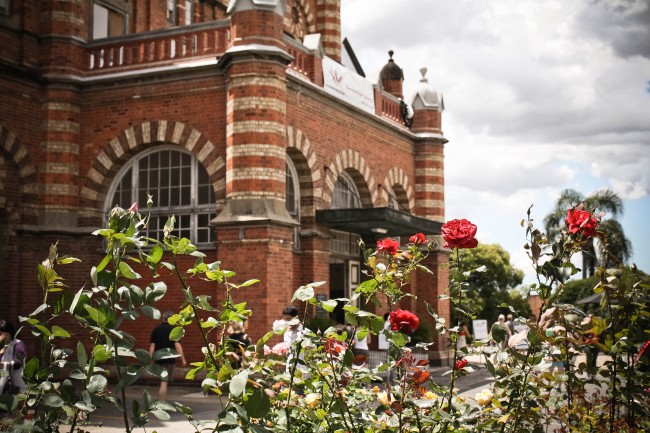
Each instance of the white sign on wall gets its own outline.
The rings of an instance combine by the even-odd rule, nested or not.
[[[327,92],[334,95],[359,108],[371,113],[375,113],[373,85],[366,79],[328,57],[324,57],[322,63],[323,67],[324,87]]]
[[[488,331],[487,320],[481,319],[473,320],[472,324],[473,328],[473,335],[474,339],[478,340],[487,339],[489,335]]]

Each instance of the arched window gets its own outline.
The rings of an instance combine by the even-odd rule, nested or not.
[[[129,161],[118,173],[108,195],[109,199],[106,204],[107,211],[116,205],[127,208],[134,202],[138,202],[141,213],[152,215],[146,230],[147,236],[162,240],[164,225],[170,215],[176,215],[176,225],[174,235],[188,238],[198,246],[211,245],[215,239],[214,230],[208,224],[216,215],[214,191],[207,171],[192,154],[175,146],[158,146],[153,150],[141,153]],[[153,197],[153,208],[146,208],[148,194]]]
[[[362,204],[359,193],[353,180],[349,174],[343,171],[339,176],[335,184],[333,193],[331,209],[354,208],[361,208]]]
[[[285,192],[286,198],[286,209],[293,219],[299,222],[300,220],[300,195],[299,178],[293,161],[287,155],[286,162],[286,173],[285,182],[286,188]],[[294,229],[294,249],[300,249],[300,228],[299,226]]]

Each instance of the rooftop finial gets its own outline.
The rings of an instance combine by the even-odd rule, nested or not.
[[[428,69],[426,67],[422,67],[421,69],[420,67],[420,72],[422,76],[420,82],[427,83],[428,81],[427,77],[426,79],[426,74]]]
[[[388,52],[390,59],[389,57],[389,62],[393,62],[394,61],[392,57],[393,57],[394,52],[393,50],[389,50]]]

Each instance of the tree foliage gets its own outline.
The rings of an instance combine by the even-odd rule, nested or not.
[[[467,250],[463,259],[468,269],[480,269],[480,272],[474,272],[469,282],[470,289],[468,296],[473,299],[480,308],[478,318],[494,321],[500,313],[506,313],[508,309],[499,305],[504,304],[511,305],[519,315],[528,316],[530,312],[527,301],[512,290],[523,282],[524,272],[511,264],[509,254],[500,244],[479,244],[476,248]]]

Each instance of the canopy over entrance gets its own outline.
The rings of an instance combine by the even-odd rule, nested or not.
[[[316,222],[332,229],[358,234],[364,237],[384,237],[409,236],[419,232],[428,235],[437,235],[441,233],[441,223],[414,216],[408,213],[390,208],[384,207],[382,208],[361,208],[316,210]]]

